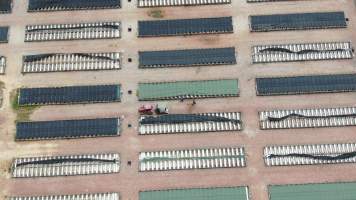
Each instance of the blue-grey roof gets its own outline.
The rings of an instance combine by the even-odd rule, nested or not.
[[[229,33],[233,32],[232,17],[221,17],[219,18],[207,18],[189,19],[167,20],[140,21],[138,23],[139,38],[140,37],[168,36],[181,35],[205,34],[210,33],[225,33],[225,32]]]
[[[190,66],[207,65],[232,64],[236,64],[235,48],[225,48],[203,49],[195,49],[181,50],[159,51],[151,51],[139,52],[139,67],[142,68],[168,67]]]
[[[75,120],[53,121],[26,122],[18,122],[16,125],[16,140],[37,140],[44,139],[67,138],[90,137],[110,136],[114,136],[119,134],[119,118],[105,118],[103,119],[91,119]]]
[[[8,33],[9,27],[0,27],[0,43],[7,43],[8,41]]]
[[[120,85],[95,85],[93,86],[75,86],[65,87],[43,88],[21,88],[19,95],[19,105],[34,105],[57,104],[66,104],[85,103],[108,102],[120,101]]]
[[[31,12],[40,11],[46,11],[67,10],[73,10],[90,9],[94,9],[115,8],[120,8],[121,6],[121,0],[29,0],[28,11],[33,11]]]
[[[322,12],[318,13],[304,13],[288,14],[284,14],[264,15],[250,16],[250,21],[251,31],[272,31],[293,30],[312,29],[335,28],[342,28],[347,26],[346,20],[344,12]]]
[[[267,96],[272,95],[277,95],[300,94],[320,93],[337,92],[347,92],[356,91],[356,74],[345,74],[341,75],[329,75],[309,76],[287,77],[265,78],[256,78],[257,90],[257,95]]]
[[[0,14],[3,13],[10,13],[11,11],[12,4],[12,0],[0,0]]]

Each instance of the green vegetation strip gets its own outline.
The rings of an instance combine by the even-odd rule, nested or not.
[[[140,83],[138,91],[139,100],[154,100],[177,99],[181,98],[212,97],[217,97],[238,96],[239,92],[238,84],[238,80],[230,80],[227,79],[223,80],[215,80],[193,81],[167,82],[153,83]]]
[[[10,95],[11,106],[13,110],[16,114],[17,115],[16,120],[16,122],[21,121],[30,121],[30,116],[36,109],[40,107],[41,106],[20,106],[18,102],[18,90],[13,90]]]
[[[153,10],[151,11],[150,11],[148,15],[154,18],[163,18],[164,16],[164,15],[163,11],[159,10]]]
[[[3,99],[3,90],[5,87],[5,86],[4,82],[0,81],[0,109],[2,107]]]
[[[336,183],[314,184],[292,185],[281,185],[269,186],[269,190],[270,200],[356,200],[356,182],[352,183]]]
[[[248,187],[225,187],[223,188],[210,188],[188,189],[176,189],[172,190],[150,191],[144,191],[139,193],[139,200],[248,200]]]

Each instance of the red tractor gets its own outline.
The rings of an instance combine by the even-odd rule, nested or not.
[[[140,106],[138,110],[138,112],[142,115],[152,115],[154,111],[154,106],[152,105],[146,104],[141,106]]]
[[[167,114],[168,114],[168,108],[166,103],[159,103],[155,105],[147,104],[143,105],[139,107],[138,112],[142,115],[151,115],[155,113],[158,115]]]

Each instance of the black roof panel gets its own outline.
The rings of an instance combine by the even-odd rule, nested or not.
[[[356,74],[343,74],[341,75],[329,75],[309,76],[287,77],[265,78],[256,78],[257,90],[257,95],[264,96],[278,95],[301,94],[321,93],[340,92],[356,92]]]
[[[187,35],[201,34],[216,33],[229,33],[233,32],[232,17],[221,17],[219,18],[207,18],[189,19],[167,20],[140,21],[138,23],[139,37],[147,37],[164,36]]]
[[[37,11],[48,11],[69,10],[73,10],[92,9],[97,9],[116,8],[120,8],[121,6],[121,0],[29,0],[28,11],[36,12]]]
[[[308,13],[286,14],[262,15],[254,16],[250,16],[250,21],[251,31],[276,31],[291,30],[314,29],[337,28],[343,28],[347,26],[344,12],[321,12],[319,13]]]
[[[34,105],[57,104],[65,104],[86,103],[107,102],[111,102],[120,101],[120,85],[96,85],[92,86],[74,86],[66,87],[44,88],[21,88],[19,95],[19,105]]]
[[[170,67],[187,66],[209,65],[230,64],[236,64],[235,48],[215,48],[213,49],[197,49],[181,50],[159,51],[151,51],[139,52],[139,64],[140,68]]]
[[[93,119],[75,120],[53,121],[27,122],[18,122],[16,125],[16,140],[35,140],[44,139],[67,138],[90,137],[111,136],[115,136],[119,134],[119,118],[106,118],[104,119]]]

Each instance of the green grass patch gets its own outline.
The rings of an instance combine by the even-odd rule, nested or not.
[[[154,18],[164,18],[164,12],[160,10],[153,10],[149,12],[149,16],[150,16]]]
[[[30,116],[36,109],[40,107],[41,106],[20,106],[18,102],[18,90],[13,90],[10,94],[11,107],[17,116],[16,118],[16,122],[19,121],[30,121]]]
[[[3,90],[5,87],[5,86],[4,82],[0,81],[0,109],[2,107],[3,101]]]

